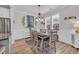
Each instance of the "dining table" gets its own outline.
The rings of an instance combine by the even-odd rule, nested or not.
[[[57,35],[56,31],[52,30],[47,34],[48,33],[37,32],[38,39],[39,43],[38,44],[39,46],[38,47],[43,50],[42,51],[42,52],[46,53],[44,52],[49,53],[53,53],[51,52],[53,47],[55,48],[55,54],[56,52],[56,43],[55,43],[57,39],[56,36]],[[52,44],[53,42],[53,46]]]

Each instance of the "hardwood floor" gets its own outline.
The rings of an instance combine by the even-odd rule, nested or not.
[[[12,54],[33,54],[34,53],[32,47],[31,49],[32,45],[32,43],[31,45],[32,41],[26,41],[25,43],[25,39],[21,39],[23,40],[16,41],[12,46]],[[56,54],[78,54],[79,52],[79,50],[78,50],[70,45],[60,42],[56,42]],[[39,54],[41,53],[39,52],[38,52]],[[26,40],[27,40],[27,39],[26,38]]]

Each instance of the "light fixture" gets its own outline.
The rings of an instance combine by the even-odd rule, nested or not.
[[[64,20],[72,19],[76,19],[78,17],[74,16],[68,16],[70,17],[65,17]]]
[[[36,16],[36,21],[40,21],[41,23],[43,21],[43,17],[40,12],[40,5],[38,5],[39,9],[39,12],[37,18]]]
[[[78,33],[79,33],[79,23],[75,23],[74,26],[75,32]]]
[[[76,23],[77,21],[77,17],[75,16],[67,16],[69,17],[65,17],[64,20],[67,20],[72,23]]]

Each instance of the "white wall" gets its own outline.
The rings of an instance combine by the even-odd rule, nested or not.
[[[15,26],[11,29],[13,30],[12,34],[13,38],[11,38],[15,40],[18,39],[25,38],[25,30],[23,29],[25,29],[22,25],[22,19],[24,18],[21,18],[25,15],[19,12],[14,12],[14,18],[13,23],[14,21],[13,26]]]
[[[25,38],[28,36],[26,35],[28,31],[27,28],[26,30],[22,23],[23,17],[23,16],[27,15],[21,12],[18,12],[14,11],[14,20],[13,27],[14,25],[13,29],[13,33],[12,33],[14,41],[15,40]],[[27,32],[26,33],[26,31],[27,31]]]
[[[9,18],[10,17],[9,13],[9,9],[8,8],[0,7],[0,17],[4,17]]]
[[[65,9],[60,12],[60,28],[63,29],[73,29],[73,23],[69,21],[64,20],[64,17],[71,16],[77,16],[78,21],[79,19],[79,6],[71,6]]]
[[[12,38],[13,42],[15,40],[26,38],[29,37],[30,34],[29,29],[30,28],[25,28],[25,26],[23,26],[22,21],[23,21],[23,17],[29,15],[33,15],[29,13],[24,13],[23,11],[19,11],[15,9],[14,10],[14,15],[13,22],[14,22],[12,26],[13,26],[12,29],[13,30],[12,33]]]
[[[11,34],[12,43],[16,42],[14,41],[20,39],[27,38],[28,34],[28,29],[25,29],[25,28],[22,23],[23,17],[24,15],[25,17],[26,13],[22,12],[16,10],[12,4],[11,8],[10,12],[11,12],[10,16],[11,14],[11,32],[12,36]]]

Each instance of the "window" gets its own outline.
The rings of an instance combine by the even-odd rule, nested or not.
[[[27,15],[27,27],[34,27],[34,16],[31,16]]]
[[[1,18],[0,16],[0,33],[10,33],[11,31],[10,24],[11,26],[10,22],[10,18]]]

